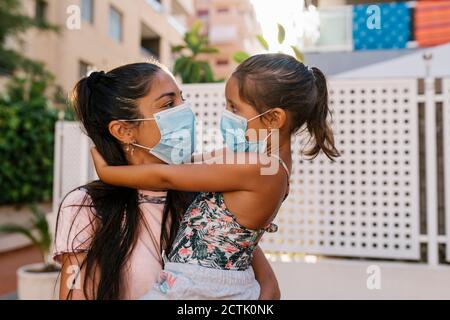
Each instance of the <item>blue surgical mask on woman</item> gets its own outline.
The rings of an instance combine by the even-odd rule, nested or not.
[[[194,113],[189,102],[173,108],[156,113],[150,118],[127,120],[120,121],[156,121],[158,127],[160,131],[161,138],[158,144],[151,148],[134,143],[131,145],[147,150],[151,154],[168,164],[178,164],[190,162],[191,157],[195,150],[195,124],[196,122]]]
[[[245,152],[264,153],[267,148],[267,141],[271,133],[263,140],[253,141],[248,141],[246,138],[246,133],[249,122],[258,118],[266,114],[271,111],[270,109],[263,113],[249,119],[239,116],[230,111],[225,109],[222,114],[221,123],[221,132],[226,145],[234,152]]]

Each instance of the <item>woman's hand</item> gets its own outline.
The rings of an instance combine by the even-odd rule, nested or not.
[[[280,300],[281,295],[277,279],[274,272],[260,247],[258,245],[254,251],[253,256],[252,265],[255,275],[255,277],[259,284],[261,289],[260,292],[259,300]]]

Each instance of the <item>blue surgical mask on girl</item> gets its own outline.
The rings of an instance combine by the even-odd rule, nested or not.
[[[151,148],[135,143],[131,145],[147,150],[151,154],[169,164],[179,164],[191,161],[191,157],[195,150],[195,124],[196,122],[194,113],[189,102],[183,104],[154,114],[152,118],[137,119],[120,121],[146,121],[151,120],[156,121],[158,127],[160,131],[161,138],[158,144]]]
[[[221,123],[221,132],[226,145],[234,152],[243,152],[262,153],[266,152],[267,146],[267,141],[272,133],[269,133],[264,140],[252,141],[248,141],[246,138],[246,133],[249,122],[258,118],[266,114],[272,110],[268,110],[263,113],[249,119],[239,116],[230,111],[225,109],[222,114]]]

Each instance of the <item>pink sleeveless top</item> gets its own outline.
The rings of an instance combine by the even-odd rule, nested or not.
[[[139,191],[139,200],[145,223],[147,227],[143,226],[140,230],[139,238],[127,264],[123,281],[125,289],[122,295],[121,299],[132,300],[139,298],[149,291],[158,278],[159,273],[162,269],[162,264],[160,250],[160,238],[162,215],[165,202],[166,191]],[[69,194],[65,199],[61,207],[53,251],[53,258],[55,262],[61,263],[61,255],[65,253],[74,253],[87,252],[89,247],[90,241],[94,231],[89,223],[95,219],[92,212],[93,208],[85,207],[79,209],[78,205],[82,203],[83,199],[87,193],[84,189],[79,189]]]

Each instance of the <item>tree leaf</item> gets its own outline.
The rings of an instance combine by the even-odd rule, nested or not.
[[[8,224],[0,226],[0,233],[7,234],[21,234],[28,238],[33,244],[39,247],[40,247],[40,244],[38,240],[32,235],[31,231],[24,227],[17,225],[11,224]]]
[[[244,61],[251,56],[246,52],[242,51],[237,51],[233,56],[233,60],[238,63],[242,63]]]
[[[209,42],[207,37],[200,34],[202,25],[201,21],[195,22],[190,31],[186,32],[184,36],[185,45],[178,45],[172,48],[173,52],[180,52],[184,49],[190,50],[192,55],[183,55],[176,60],[173,69],[174,75],[180,75],[182,79],[183,83],[194,83],[205,82],[208,78],[215,79],[210,73],[212,73],[211,69],[206,61],[200,61],[196,59],[199,54],[214,54],[220,51],[216,48],[208,45]]]
[[[185,66],[181,74],[183,81],[183,83],[190,84],[188,83],[192,83],[191,78],[191,72],[193,64],[193,60],[187,58],[187,61]]]
[[[200,20],[196,20],[198,21],[195,21],[191,28],[191,33],[199,35],[203,24],[202,23]]]
[[[207,83],[211,83],[215,82],[213,72],[210,66],[207,62],[203,62],[203,68],[205,80],[204,82]]]
[[[180,52],[187,47],[184,45],[175,45],[177,46],[173,46],[172,49],[172,53],[176,53]]]
[[[190,77],[189,82],[192,83],[200,83],[201,81],[201,62],[195,61],[193,61],[189,77]]]
[[[217,48],[213,47],[204,47],[199,49],[199,53],[217,53],[220,51]]]
[[[304,63],[304,56],[300,50],[295,46],[291,46],[291,47],[293,50],[295,54],[297,60],[298,60],[303,63]]]
[[[257,39],[264,49],[268,51],[269,49],[269,45],[265,38],[261,35],[257,35]]]
[[[284,42],[285,38],[285,28],[279,23],[277,24],[278,28],[278,40],[279,44],[282,44]]]

